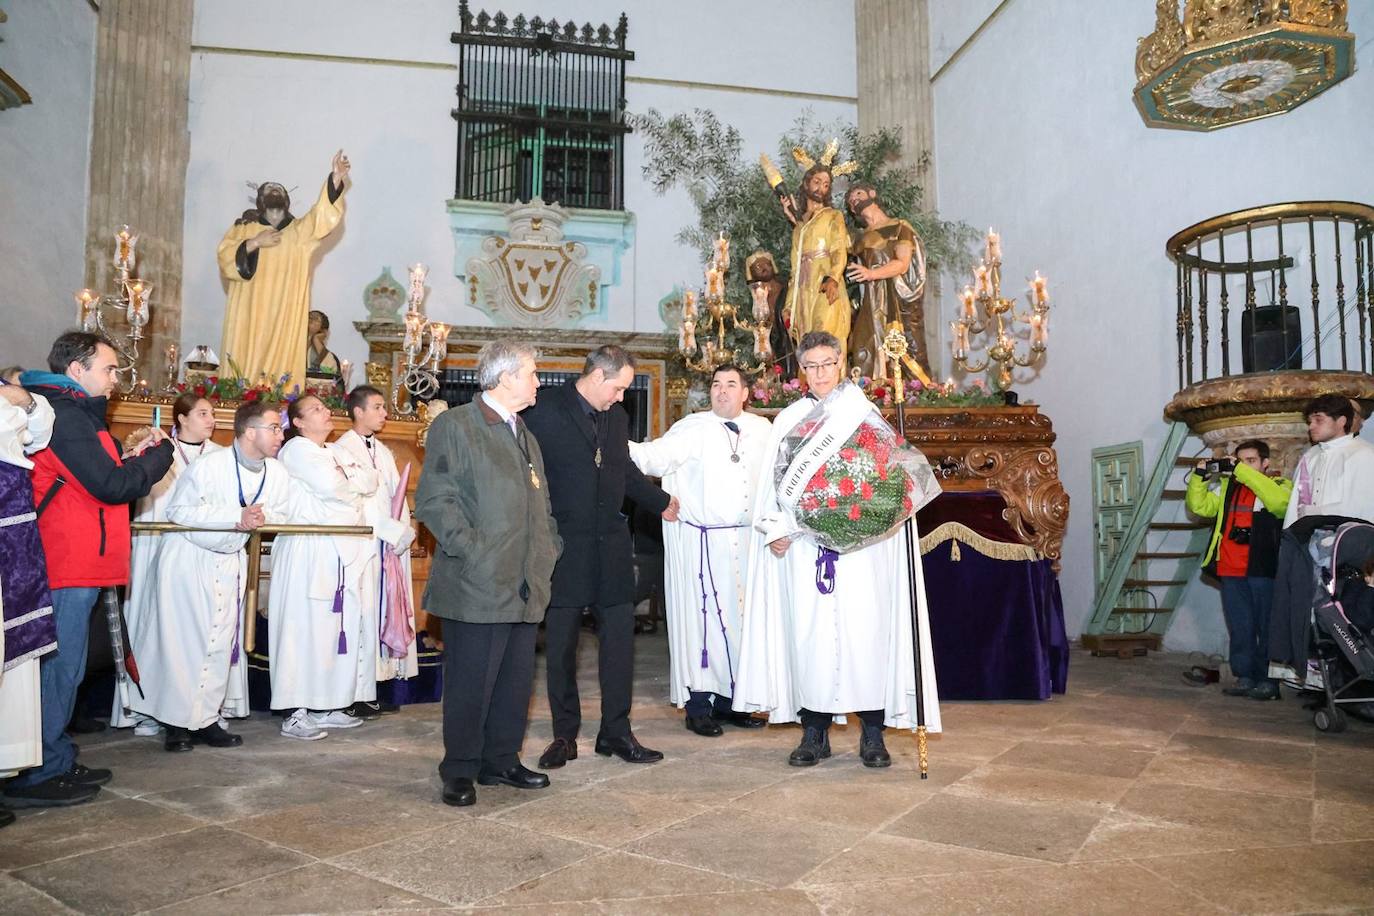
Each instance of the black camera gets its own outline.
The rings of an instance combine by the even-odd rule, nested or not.
[[[1231,541],[1239,545],[1249,545],[1251,538],[1251,526],[1235,526],[1233,525],[1228,532],[1228,536]]]
[[[1207,461],[1206,466],[1206,472],[1208,476],[1215,476],[1219,474],[1228,474],[1234,471],[1236,464],[1235,459],[1224,457]]]

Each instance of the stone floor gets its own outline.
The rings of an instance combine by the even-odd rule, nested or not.
[[[439,707],[417,707],[315,743],[281,739],[268,716],[243,724],[244,748],[168,756],[157,741],[122,734],[88,742],[82,760],[117,773],[97,804],[28,814],[0,833],[0,913],[322,913],[461,909],[571,913],[1063,913],[1374,912],[1374,726],[1356,722],[1341,736],[1318,735],[1294,701],[1261,704],[1183,685],[1179,656],[1122,661],[1075,654],[1068,695],[1043,703],[949,703],[944,710],[947,733],[931,740],[929,781],[918,780],[912,737],[888,734],[895,761],[890,771],[866,771],[856,759],[857,726],[833,730],[836,757],[811,770],[790,769],[783,761],[800,734],[794,725],[704,739],[683,730],[680,714],[663,702],[666,647],[661,637],[642,637],[639,646],[635,729],[645,743],[669,755],[662,764],[642,768],[594,756],[589,746],[540,793],[482,787],[476,807],[455,810],[438,803]],[[540,688],[525,750],[531,764],[551,733]],[[583,670],[592,674],[594,658],[584,645]],[[587,677],[583,701],[595,697]]]

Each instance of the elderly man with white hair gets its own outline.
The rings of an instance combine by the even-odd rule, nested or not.
[[[443,619],[444,665],[443,727],[445,755],[439,767],[445,804],[465,807],[476,802],[476,783],[537,790],[550,784],[547,775],[523,767],[518,756],[525,735],[533,676],[537,628],[549,603],[553,570],[563,546],[552,515],[540,445],[516,414],[534,403],[539,383],[535,367],[537,350],[525,344],[497,339],[484,346],[478,356],[478,381],[483,391],[473,401],[440,414],[429,431],[423,472],[415,497],[415,515],[432,532],[437,542],[424,602],[427,612]]]

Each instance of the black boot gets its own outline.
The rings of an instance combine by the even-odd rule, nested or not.
[[[194,748],[190,731],[183,727],[165,725],[164,746],[166,751],[176,753],[190,751]]]
[[[888,767],[891,763],[891,758],[885,747],[882,725],[873,726],[863,724],[859,749],[860,758],[865,767],[876,768]]]
[[[821,760],[832,756],[828,736],[828,729],[805,725],[802,739],[799,745],[789,756],[788,761],[789,765],[801,767],[814,766]]]

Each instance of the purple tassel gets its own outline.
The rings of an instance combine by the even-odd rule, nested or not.
[[[347,652],[347,644],[345,632],[341,628],[339,635],[337,655],[345,655]]]
[[[701,654],[701,668],[706,670],[709,666],[708,655],[708,650],[704,647]]]

